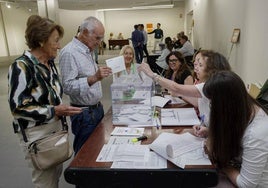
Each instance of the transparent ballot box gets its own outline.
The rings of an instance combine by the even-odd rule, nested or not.
[[[124,78],[122,77],[111,85],[112,108],[113,122],[114,125],[152,125],[152,102],[151,100],[153,92],[153,83],[151,79],[137,79],[137,77],[132,77]]]

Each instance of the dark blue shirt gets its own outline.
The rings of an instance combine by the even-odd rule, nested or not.
[[[161,29],[154,29],[153,31],[148,33],[149,34],[150,34],[154,33],[154,37],[155,39],[159,39],[163,38],[163,30]]]
[[[134,49],[136,47],[142,46],[144,42],[144,37],[142,32],[136,29],[136,31],[135,29],[132,33],[132,41]]]

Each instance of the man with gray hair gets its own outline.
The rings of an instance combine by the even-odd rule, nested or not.
[[[70,99],[71,106],[81,107],[84,110],[79,114],[71,116],[72,132],[75,136],[73,145],[75,153],[77,153],[104,116],[104,110],[100,100],[102,97],[102,93],[101,80],[106,77],[112,74],[112,70],[108,67],[98,67],[93,57],[94,49],[98,47],[103,39],[105,30],[103,24],[96,18],[91,16],[85,19],[80,26],[80,30],[77,36],[76,36],[60,51],[59,58],[59,65],[61,73],[64,92]]]

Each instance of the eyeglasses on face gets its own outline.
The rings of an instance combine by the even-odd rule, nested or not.
[[[179,61],[178,59],[169,59],[168,62],[171,63],[175,63]]]
[[[87,37],[93,36],[95,40],[100,41],[102,41],[104,38],[104,36],[100,36],[94,32],[88,32]]]
[[[102,36],[97,35],[95,32],[93,32],[95,40],[100,41],[102,41],[104,37]]]

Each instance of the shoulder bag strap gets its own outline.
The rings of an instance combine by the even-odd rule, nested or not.
[[[66,118],[66,116],[62,116],[60,117],[62,125],[62,130],[68,131],[68,126]],[[24,142],[28,142],[27,136],[26,135],[25,130],[21,124],[19,124],[23,138]]]

